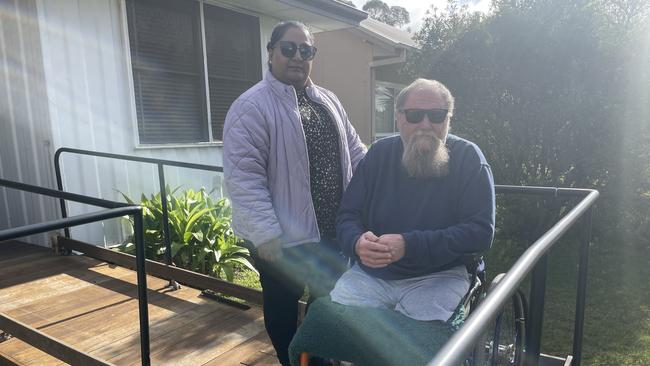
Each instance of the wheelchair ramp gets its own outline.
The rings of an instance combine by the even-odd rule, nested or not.
[[[49,249],[17,242],[0,242],[0,313],[28,325],[81,351],[116,365],[140,365],[140,352],[136,272],[83,256],[55,256]],[[186,286],[176,291],[168,290],[166,280],[148,276],[149,317],[151,346],[151,360],[153,365],[245,365],[278,366],[273,349],[264,331],[262,310],[255,306],[245,310],[222,304],[200,296],[200,291]],[[5,341],[0,340],[0,365],[64,365],[66,364],[16,338],[11,338]]]

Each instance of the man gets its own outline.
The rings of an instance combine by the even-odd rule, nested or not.
[[[413,319],[424,321],[447,321],[469,288],[469,278],[463,260],[465,256],[487,250],[491,245],[494,232],[495,210],[494,187],[491,170],[479,148],[471,142],[448,133],[454,106],[454,98],[444,85],[434,80],[418,79],[401,91],[396,100],[396,121],[400,134],[376,142],[359,165],[343,197],[337,221],[337,234],[343,253],[357,261],[339,280],[331,293],[332,301],[340,304],[367,307],[392,309]]]

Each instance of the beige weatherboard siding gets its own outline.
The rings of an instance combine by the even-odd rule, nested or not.
[[[371,95],[372,77],[369,65],[373,58],[373,46],[365,41],[351,29],[338,31],[317,33],[315,36],[318,52],[313,65],[312,76],[314,82],[334,92],[341,101],[351,121],[364,143],[369,143],[371,139]]]
[[[371,19],[366,19],[358,26],[345,29],[319,32],[315,34],[318,53],[313,66],[312,77],[315,82],[331,90],[339,97],[359,135],[366,144],[375,140],[375,88],[379,85],[389,85],[399,89],[402,85],[407,85],[412,81],[400,75],[398,71],[405,63],[406,53],[417,48],[409,33]]]

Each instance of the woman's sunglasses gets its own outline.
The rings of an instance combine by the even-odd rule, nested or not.
[[[281,54],[286,57],[290,59],[294,57],[297,51],[300,53],[300,57],[305,61],[309,61],[314,58],[317,50],[317,48],[311,45],[304,43],[300,44],[299,47],[296,43],[289,41],[278,41],[274,47],[270,47],[270,50],[274,48],[279,47]]]
[[[448,109],[402,109],[398,111],[404,114],[407,122],[414,124],[420,123],[426,115],[431,123],[436,124],[440,124],[445,121],[449,111]]]

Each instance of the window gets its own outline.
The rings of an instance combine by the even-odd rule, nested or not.
[[[381,82],[376,82],[375,87],[375,94],[374,99],[375,109],[374,120],[375,140],[395,134],[397,131],[395,123],[395,98],[402,88],[403,87],[393,84]]]
[[[142,144],[190,143],[221,141],[225,115],[231,103],[243,92],[261,79],[260,31],[258,18],[195,1],[179,0],[126,0],[129,35],[132,63],[139,139]]]

